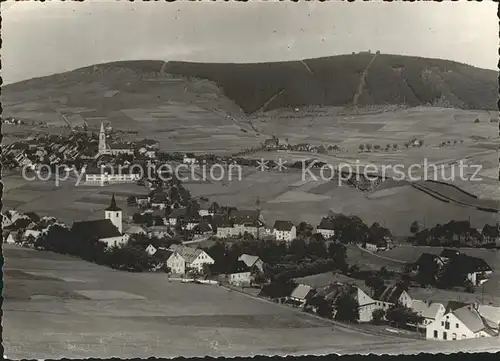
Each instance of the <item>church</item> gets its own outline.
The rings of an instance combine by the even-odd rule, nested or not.
[[[118,246],[126,244],[128,240],[128,236],[122,233],[122,210],[117,206],[114,193],[111,200],[110,206],[105,209],[104,219],[86,221],[74,222],[71,229],[71,233],[72,237],[87,240],[95,239],[106,244],[109,247]]]
[[[107,154],[112,155],[125,154],[129,154],[133,156],[134,152],[129,144],[120,143],[110,144],[107,143],[105,131],[103,123],[101,121],[101,125],[99,135],[98,152],[96,158],[102,155]]]

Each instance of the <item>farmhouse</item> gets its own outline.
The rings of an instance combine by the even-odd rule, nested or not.
[[[436,340],[458,340],[471,338],[488,337],[498,337],[499,333],[499,324],[481,315],[477,305],[468,305],[445,314],[438,318],[427,326],[426,333],[426,338]]]
[[[239,261],[243,261],[248,267],[252,268],[256,268],[261,272],[263,272],[263,261],[257,256],[255,256],[247,254],[242,254],[238,259]]]
[[[451,272],[455,273],[465,274],[467,279],[472,282],[474,286],[480,285],[486,281],[489,275],[493,274],[493,270],[489,264],[484,260],[480,258],[469,256],[464,254],[460,254],[456,256],[451,258],[446,266]]]
[[[8,233],[4,238],[4,243],[9,244],[15,244],[17,240],[17,232],[16,232],[10,231],[12,232],[8,232]]]
[[[279,241],[291,242],[292,241],[296,238],[296,227],[289,221],[281,221],[279,220],[275,222],[273,229],[273,236]]]
[[[252,282],[252,278],[251,269],[242,261],[237,261],[231,268],[228,274],[228,280],[231,285],[239,287],[250,286]]]
[[[434,322],[437,319],[441,317],[445,314],[446,310],[443,304],[439,303],[435,303],[418,300],[413,300],[411,308],[416,313],[424,318],[423,322],[417,326],[426,328],[430,324]]]
[[[292,292],[290,296],[288,297],[287,302],[291,303],[299,307],[302,307],[311,299],[315,292],[314,291],[310,286],[302,284],[299,284]]]
[[[169,257],[167,264],[168,267],[173,268],[169,263],[177,262],[176,270],[181,272],[176,272],[174,273],[184,274],[190,270],[195,270],[199,272],[203,272],[203,265],[208,264],[214,264],[215,262],[206,252],[202,250],[180,245],[173,245],[168,249],[173,252],[172,257],[171,255],[172,261]]]
[[[329,239],[333,237],[335,234],[334,226],[332,222],[329,220],[325,218],[323,218],[320,223],[317,227],[317,233],[321,234],[325,239]]]
[[[377,291],[375,293],[373,297],[379,308],[386,309],[396,304],[400,304],[410,308],[412,304],[412,299],[402,285],[396,284],[397,285],[388,286]]]

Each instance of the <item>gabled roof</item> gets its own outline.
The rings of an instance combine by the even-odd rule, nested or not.
[[[440,261],[442,262],[441,257],[434,254],[426,253],[422,253],[415,263],[417,265],[421,267],[424,267],[433,263]]]
[[[242,261],[236,261],[230,268],[228,274],[233,274],[237,273],[250,272],[250,267],[249,267]]]
[[[388,286],[384,288],[383,288],[375,293],[373,298],[376,300],[391,303],[396,304],[404,291],[404,288],[400,285],[395,285],[391,286]]]
[[[449,267],[454,270],[467,273],[487,271],[491,271],[492,269],[491,267],[484,259],[470,256],[464,254],[460,254],[450,259]]]
[[[121,210],[116,204],[114,193],[113,193],[110,205],[109,207],[104,210],[106,211],[121,211]]]
[[[293,226],[294,226],[292,222],[288,221],[276,220],[274,226],[272,227],[276,230],[281,231],[291,231]]]
[[[231,210],[229,214],[229,216],[234,222],[238,224],[251,223],[255,222],[259,220],[259,212],[255,210]]]
[[[242,254],[238,259],[239,261],[243,261],[248,267],[253,267],[257,262],[257,261],[261,259],[257,256],[246,254]]]
[[[170,250],[177,253],[185,260],[186,264],[190,264],[194,261],[195,261],[198,256],[204,252],[203,250],[189,247],[181,245],[171,245],[169,249]]]
[[[500,325],[500,307],[498,307],[490,305],[484,305],[480,304],[479,306],[478,304],[478,311],[481,316],[488,320],[490,320],[498,325],[499,323]]]
[[[474,309],[473,305],[469,305],[458,309],[452,312],[465,326],[473,332],[478,332],[482,330],[489,329],[489,325],[485,324],[485,320],[481,316],[478,311]]]
[[[99,220],[74,222],[72,226],[71,231],[72,236],[87,240],[94,239],[100,239],[113,237],[117,237],[121,236],[119,231],[112,222],[108,219],[101,219]]]
[[[293,291],[291,295],[291,297],[299,299],[306,299],[313,291],[311,287],[307,285],[301,284],[299,284]]]
[[[320,223],[317,227],[317,229],[334,230],[334,227],[333,222],[325,218],[323,218]]]
[[[202,222],[198,224],[193,228],[193,231],[208,232],[212,231],[212,229],[209,223],[207,222]]]
[[[441,307],[441,305],[444,309],[444,305],[440,303],[435,303],[427,302],[419,300],[413,300],[411,307],[415,312],[425,318],[430,319],[435,319],[439,310]]]

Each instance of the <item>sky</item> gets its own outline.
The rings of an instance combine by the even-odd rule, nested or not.
[[[498,23],[495,2],[425,2],[421,3],[313,2],[296,3],[265,1],[253,1],[245,3],[227,2],[136,2],[105,0],[88,0],[84,2],[2,2],[2,76],[5,84],[39,76],[62,72],[93,64],[121,60],[151,59],[156,60],[178,60],[202,62],[257,62],[291,60],[343,54],[370,49],[384,53],[448,59],[490,69],[497,69],[498,57]]]

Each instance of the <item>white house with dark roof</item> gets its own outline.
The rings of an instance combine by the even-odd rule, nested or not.
[[[296,228],[293,224],[292,222],[288,221],[277,220],[274,224],[272,233],[276,240],[279,241],[291,242],[292,241],[296,238]]]
[[[247,286],[251,285],[252,281],[252,275],[251,268],[246,265],[244,261],[237,261],[231,268],[228,274],[227,273],[228,280],[231,285],[240,287]]]
[[[426,333],[426,338],[434,340],[459,340],[472,338],[491,337],[499,337],[499,323],[487,318],[480,313],[477,305],[467,305],[447,313],[438,318],[427,326]]]
[[[332,222],[325,218],[323,218],[320,223],[317,227],[316,232],[320,234],[326,239],[328,239],[334,236],[335,234],[334,226]]]
[[[208,264],[214,264],[215,262],[206,252],[201,249],[192,248],[187,246],[179,245],[173,245],[168,249],[173,252],[173,253],[167,261],[167,265],[171,270],[176,271],[173,273],[183,274],[187,273],[191,268],[200,272],[204,271],[203,270],[203,265]]]

